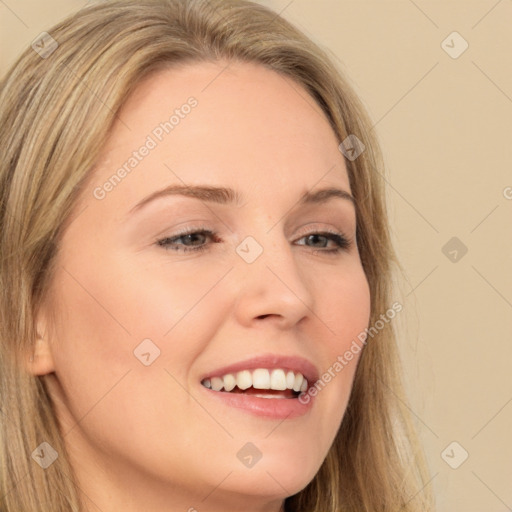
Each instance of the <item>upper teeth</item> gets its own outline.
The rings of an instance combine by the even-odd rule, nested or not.
[[[206,387],[218,391],[224,390],[229,391],[233,390],[236,386],[242,390],[252,387],[256,389],[266,389],[281,390],[292,389],[296,392],[305,392],[309,384],[301,373],[289,370],[277,369],[271,369],[271,370],[260,368],[252,370],[245,370],[235,373],[237,374],[230,373],[220,377],[213,377],[210,379],[203,379],[202,384]]]

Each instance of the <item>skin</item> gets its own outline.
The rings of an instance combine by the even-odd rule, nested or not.
[[[38,341],[30,371],[45,376],[87,511],[279,511],[285,498],[304,488],[316,474],[334,439],[347,404],[359,354],[315,397],[314,405],[305,416],[282,420],[256,416],[209,399],[201,387],[200,378],[210,370],[264,353],[295,355],[311,360],[321,375],[368,325],[371,297],[355,240],[356,212],[350,201],[338,198],[301,208],[296,203],[304,192],[330,186],[351,191],[339,142],[320,108],[301,86],[256,64],[232,63],[219,75],[226,63],[191,63],[159,72],[142,82],[125,104],[76,206],[74,219],[65,230],[57,255],[57,269],[47,299],[36,320],[43,339]],[[103,200],[94,198],[94,189],[107,181],[145,141],[149,133],[193,95],[199,103]],[[170,184],[230,186],[244,198],[239,205],[210,203],[189,197],[169,196],[151,202],[133,214],[128,213],[139,201]],[[155,243],[188,227],[216,231],[216,243],[206,235],[191,243],[208,247],[206,251],[182,253]],[[335,255],[322,252],[336,246],[335,242],[305,236],[331,229],[344,234],[353,244]],[[237,254],[236,247],[249,235],[263,247],[263,253],[250,265]],[[147,337],[162,351],[150,366],[143,365],[132,352]],[[263,453],[260,461],[248,470],[235,455],[249,441]],[[182,248],[188,241],[182,238],[173,245]]]

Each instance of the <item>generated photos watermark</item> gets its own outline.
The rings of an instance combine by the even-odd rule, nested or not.
[[[179,108],[175,108],[169,119],[158,124],[147,136],[143,144],[137,150],[133,151],[130,157],[100,186],[93,189],[93,196],[98,200],[102,200],[134,170],[158,145],[169,134],[190,114],[193,108],[197,107],[198,103],[197,99],[193,97],[189,97],[186,103],[182,104]]]
[[[347,366],[362,349],[366,345],[369,335],[371,339],[380,332],[391,320],[395,318],[397,314],[401,312],[403,308],[402,304],[398,302],[394,302],[390,308],[376,320],[373,326],[368,327],[363,331],[358,334],[357,339],[352,340],[351,346],[342,355],[338,355],[336,359],[314,384],[307,391],[300,393],[298,398],[299,402],[305,405],[309,403],[312,397],[316,396],[319,392]]]

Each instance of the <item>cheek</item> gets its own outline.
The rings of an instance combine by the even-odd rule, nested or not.
[[[362,335],[368,326],[370,315],[370,292],[368,282],[361,266],[354,266],[338,277],[334,276],[317,292],[320,299],[318,311],[323,313],[321,319],[329,328],[324,330],[322,367],[319,380],[313,392],[331,416],[325,421],[331,430],[339,425],[348,402],[357,365],[364,346]]]
[[[59,312],[56,325],[53,355],[58,376],[67,399],[68,405],[75,419],[80,418],[129,371],[128,380],[141,381],[130,392],[117,396],[117,407],[122,407],[126,413],[137,410],[134,404],[157,403],[160,396],[170,384],[178,389],[175,379],[183,384],[187,382],[191,365],[208,343],[223,318],[218,314],[222,299],[217,293],[209,293],[225,271],[221,268],[215,268],[203,276],[180,271],[169,265],[140,266],[136,269],[119,259],[110,261],[104,258],[100,267],[95,267],[82,261],[71,265],[65,261],[66,270],[56,276],[55,287]]]
[[[179,439],[184,446],[193,446],[194,438],[190,424],[208,424],[204,412],[190,397],[186,389],[186,378],[195,353],[201,351],[201,341],[207,337],[194,329],[208,313],[206,304],[191,308],[197,301],[197,293],[186,294],[186,305],[181,304],[183,297],[179,286],[173,287],[163,282],[157,285],[147,281],[148,275],[124,273],[122,268],[117,268],[118,276],[110,273],[112,283],[122,276],[131,275],[117,287],[109,286],[109,280],[99,280],[93,274],[77,273],[74,279],[64,272],[56,282],[59,299],[58,314],[53,351],[59,385],[53,388],[54,403],[71,451],[76,459],[82,457],[85,436],[88,444],[99,445],[112,457],[129,459],[131,465],[149,467],[163,474],[181,466],[185,451],[176,449],[175,440]],[[167,454],[160,467],[154,463],[159,453]],[[153,341],[142,350],[135,350],[144,339]],[[206,431],[201,433],[208,443],[207,435]]]
[[[102,282],[102,286],[92,277],[69,266],[69,271],[60,273],[55,282],[55,289],[58,300],[56,322],[54,329],[55,337],[52,341],[52,353],[55,364],[55,372],[60,385],[54,392],[59,393],[55,401],[65,427],[68,431],[82,418],[95,418],[101,400],[109,401],[109,394],[135,366],[133,352],[136,340],[130,331],[130,327],[113,298],[116,289]],[[65,405],[61,408],[61,397]]]
[[[340,353],[345,352],[350,346],[352,341],[356,340],[368,325],[371,305],[369,284],[363,269],[360,265],[350,265],[338,275],[333,274],[318,287],[316,293],[318,297],[318,316],[329,329],[325,328],[327,348],[326,353],[331,357],[331,364]]]

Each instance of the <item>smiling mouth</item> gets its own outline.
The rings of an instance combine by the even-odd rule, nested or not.
[[[243,394],[260,398],[281,399],[293,399],[298,397],[300,393],[306,391],[308,387],[307,379],[299,372],[283,369],[272,369],[259,368],[252,370],[244,370],[237,372],[203,379],[201,383],[204,387],[213,391],[228,393]]]

